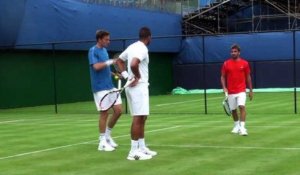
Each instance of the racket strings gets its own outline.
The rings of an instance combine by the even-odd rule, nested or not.
[[[223,106],[226,114],[229,116],[231,115],[231,111],[227,97],[223,102]]]
[[[100,102],[100,109],[103,110],[107,110],[114,104],[118,97],[118,92],[111,91],[113,92],[110,92],[104,96]]]

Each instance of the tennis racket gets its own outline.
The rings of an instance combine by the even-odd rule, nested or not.
[[[120,79],[120,74],[121,72],[117,64],[113,64],[114,70],[115,70],[115,74],[118,75],[119,79],[118,80],[120,80],[120,81],[118,81],[118,89],[122,88],[120,86],[119,88],[119,83],[121,81]],[[122,53],[117,53],[113,55],[112,59],[116,60],[117,59],[120,57],[118,56]]]
[[[105,111],[111,108],[116,102],[118,98],[124,89],[130,85],[135,79],[131,79],[130,81],[126,81],[128,82],[121,88],[116,89],[118,90],[114,90],[110,91],[104,95],[100,101],[99,106],[101,111]],[[119,87],[119,82],[118,85]],[[121,82],[120,85],[121,87]]]
[[[120,78],[118,80],[118,84],[117,88],[120,89],[121,89],[121,86],[122,82]]]
[[[113,64],[114,68],[117,73],[121,73],[121,72],[118,66],[116,65],[118,64]],[[121,53],[117,53],[113,55],[112,59],[118,59]]]
[[[228,94],[226,91],[225,96],[225,98],[222,103],[225,113],[229,116],[233,115],[232,114],[232,110],[231,112],[228,101]]]
[[[114,68],[116,72],[116,74],[120,74],[120,70],[118,66],[116,65],[118,64],[113,64]],[[121,89],[121,86],[122,82],[120,76],[118,79],[117,85],[118,89]],[[118,59],[120,54],[122,53],[117,53],[113,55],[113,59]]]

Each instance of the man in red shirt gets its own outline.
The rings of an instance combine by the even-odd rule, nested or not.
[[[245,127],[246,113],[245,107],[246,99],[246,81],[249,89],[249,97],[252,101],[253,95],[251,77],[250,72],[250,68],[248,62],[240,57],[240,47],[235,43],[231,48],[231,58],[225,61],[222,67],[221,74],[221,82],[223,90],[226,95],[228,94],[228,98],[229,106],[232,111],[232,114],[234,122],[234,127],[231,132],[236,134],[238,133],[241,135],[246,136],[248,135],[247,131]],[[237,111],[238,107],[240,112],[240,116],[239,118]]]

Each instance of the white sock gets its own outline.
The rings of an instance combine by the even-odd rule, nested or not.
[[[139,141],[137,140],[131,140],[131,150],[129,151],[134,151],[138,149],[138,147]]]
[[[143,148],[146,147],[145,143],[145,139],[144,138],[140,138],[139,140],[138,138],[139,148]]]
[[[241,128],[245,128],[245,121],[241,121],[240,124]]]
[[[235,127],[240,126],[240,121],[238,120],[239,121],[234,121],[234,125]]]
[[[105,139],[105,133],[100,133],[99,137],[99,141],[101,141]]]
[[[112,128],[106,127],[105,135],[108,139],[111,135]]]

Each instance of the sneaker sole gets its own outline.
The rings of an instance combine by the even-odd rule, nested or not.
[[[109,152],[116,150],[114,149],[110,150],[106,150],[102,148],[98,148],[98,151],[102,151]]]
[[[118,144],[111,144],[108,140],[107,143],[114,148],[118,147]]]
[[[144,153],[144,154],[152,156],[152,157],[157,155],[157,153],[153,154]]]
[[[117,148],[119,146],[117,145],[113,145],[109,144],[114,148]]]
[[[248,134],[238,134],[241,136],[248,136]]]
[[[131,157],[128,156],[127,159],[132,161],[137,160],[147,160],[152,159],[152,157],[145,159],[144,157],[143,159]]]

